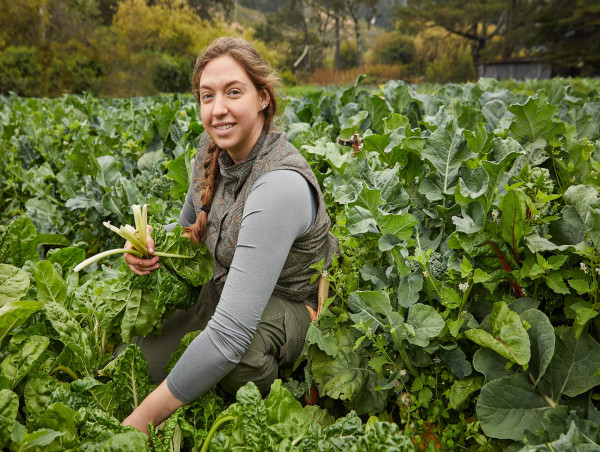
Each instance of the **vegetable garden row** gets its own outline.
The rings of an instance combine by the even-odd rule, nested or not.
[[[311,324],[297,369],[276,382],[265,400],[252,383],[240,389],[235,400],[216,388],[151,430],[155,450],[397,451],[402,450],[596,450],[600,449],[600,324],[598,290],[600,275],[600,83],[588,80],[554,80],[534,85],[504,85],[489,78],[463,85],[444,85],[421,90],[394,80],[376,91],[361,87],[362,76],[350,89],[318,93],[286,101],[282,126],[310,163],[322,187],[342,253],[329,270],[314,268],[330,280],[331,294],[319,319]],[[152,225],[175,223],[188,187],[191,163],[202,130],[192,98],[99,99],[87,96],[68,96],[58,99],[29,99],[0,96],[0,448],[11,450],[82,450],[87,451],[148,450],[146,436],[119,423],[152,390],[143,354],[132,344],[114,359],[114,351],[133,337],[157,331],[161,318],[194,302],[200,286],[211,277],[210,255],[175,232],[155,227],[156,250],[193,257],[189,259],[162,258],[161,270],[136,278],[114,254],[75,273],[74,267],[95,253],[122,246],[124,241],[102,225],[106,220],[116,225],[133,224],[132,204],[147,204]],[[357,133],[364,142],[358,153],[337,143]],[[172,366],[193,338],[187,335],[168,366]]]

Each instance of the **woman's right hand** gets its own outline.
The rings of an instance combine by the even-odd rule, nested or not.
[[[124,253],[124,260],[133,273],[137,275],[145,275],[159,268],[160,264],[158,263],[159,257],[155,256],[149,259],[143,259],[129,253]],[[152,227],[148,224],[147,229],[147,246],[150,254],[154,254],[154,242],[151,236]],[[125,249],[133,249],[133,247],[128,240],[125,244]]]

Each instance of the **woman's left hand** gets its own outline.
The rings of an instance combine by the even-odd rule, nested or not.
[[[179,408],[185,404],[179,400],[172,394],[168,388],[166,378],[158,387],[145,398],[142,402],[122,423],[122,425],[130,425],[145,434],[150,438],[148,431],[148,425],[151,421],[155,427],[160,424]]]

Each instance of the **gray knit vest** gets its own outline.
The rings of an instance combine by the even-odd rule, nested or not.
[[[284,169],[297,171],[310,183],[318,197],[317,215],[315,222],[308,233],[294,241],[275,287],[273,294],[287,300],[302,302],[306,302],[308,297],[316,292],[319,280],[310,285],[311,276],[317,272],[309,267],[324,259],[326,269],[330,266],[333,253],[340,254],[337,240],[329,231],[331,224],[318,181],[305,158],[286,140],[284,132],[263,132],[246,160],[236,165],[226,151],[221,151],[219,156],[220,178],[210,209],[204,241],[213,258],[213,279],[219,292],[222,291],[234,254],[246,200],[254,183],[263,175],[271,171]],[[204,133],[200,141],[194,165],[194,207],[198,216],[201,207],[200,196],[204,174],[204,162],[211,139]]]

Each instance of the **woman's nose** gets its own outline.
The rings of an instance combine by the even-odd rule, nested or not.
[[[220,95],[216,95],[214,100],[213,115],[218,116],[226,115],[227,111],[226,97]]]

